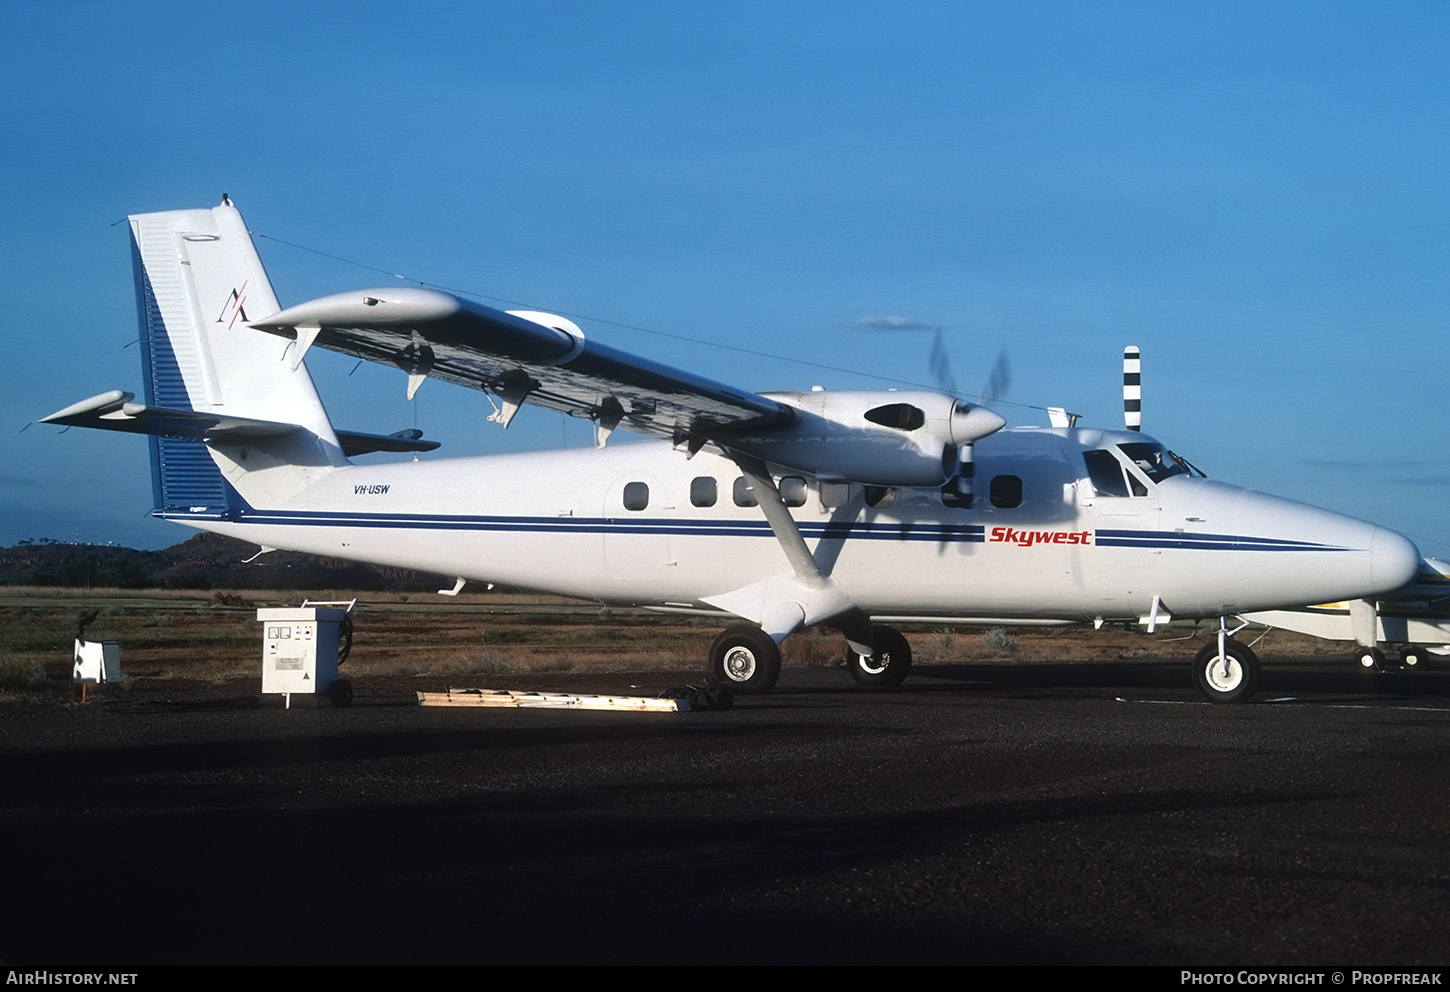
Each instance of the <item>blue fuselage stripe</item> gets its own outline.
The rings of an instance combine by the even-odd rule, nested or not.
[[[526,533],[751,537],[770,538],[774,535],[767,521],[698,520],[653,518],[363,513],[314,511],[268,511],[246,510],[229,514],[172,511],[156,514],[169,520],[229,520],[241,524],[295,526]],[[1231,551],[1348,551],[1347,547],[1281,539],[1235,535],[1101,529],[1079,547],[1099,547]],[[840,522],[797,522],[804,538],[972,543],[986,543],[986,530],[982,525],[949,524]]]
[[[753,521],[504,516],[436,514],[370,514],[303,511],[246,511],[231,516],[171,512],[159,514],[169,519],[230,519],[239,523],[296,526],[390,528],[508,532],[559,533],[659,534],[687,536],[773,537],[767,521]],[[978,543],[984,540],[983,527],[970,525],[836,523],[800,523],[801,532],[805,537],[933,541],[948,540]]]
[[[1344,547],[1301,541],[1240,535],[1101,529],[1095,532],[1094,543],[1101,547],[1177,548],[1203,550],[1300,551],[1338,551],[1351,550]]]

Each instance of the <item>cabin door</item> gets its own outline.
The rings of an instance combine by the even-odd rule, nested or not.
[[[640,472],[615,479],[607,491],[603,510],[605,563],[611,577],[619,580],[652,583],[665,581],[675,569],[671,528],[674,506],[666,505],[665,488],[654,478]]]

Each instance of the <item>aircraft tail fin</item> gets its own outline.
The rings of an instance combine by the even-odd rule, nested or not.
[[[231,423],[263,422],[293,430],[211,432],[201,441],[194,430],[167,429],[163,417],[140,429],[150,434],[155,504],[159,515],[224,516],[243,505],[276,505],[346,460],[305,366],[284,359],[294,344],[247,326],[281,310],[242,217],[227,197],[218,207],[130,216],[146,404],[162,411],[190,411]]]

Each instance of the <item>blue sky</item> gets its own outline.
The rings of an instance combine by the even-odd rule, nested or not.
[[[143,439],[25,424],[104,388],[140,388],[125,214],[214,204],[227,191],[247,217],[283,305],[388,280],[314,252],[330,253],[419,280],[574,315],[592,338],[748,388],[873,388],[843,368],[929,385],[929,332],[869,330],[872,316],[941,328],[961,390],[976,393],[1004,348],[1014,376],[1002,413],[1014,424],[1046,423],[1040,406],[1063,405],[1104,426],[1119,426],[1122,346],[1143,347],[1145,428],[1216,477],[1368,518],[1411,535],[1425,552],[1450,558],[1450,448],[1439,402],[1450,360],[1444,334],[1450,290],[1450,8],[1441,3],[714,3],[247,4],[230,13],[200,4],[16,2],[7,7],[0,185],[9,374],[0,407],[9,425],[0,480],[0,546],[29,536],[164,547],[190,532],[145,518],[151,495]],[[313,352],[308,360],[336,424],[387,432],[417,424],[455,455],[590,443],[588,425],[529,410],[502,432],[480,394],[431,382],[408,405],[402,375]]]

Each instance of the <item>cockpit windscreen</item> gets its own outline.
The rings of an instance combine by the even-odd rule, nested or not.
[[[1120,443],[1118,447],[1155,485],[1168,478],[1182,474],[1203,476],[1202,472],[1196,471],[1191,464],[1159,444],[1147,442]]]

